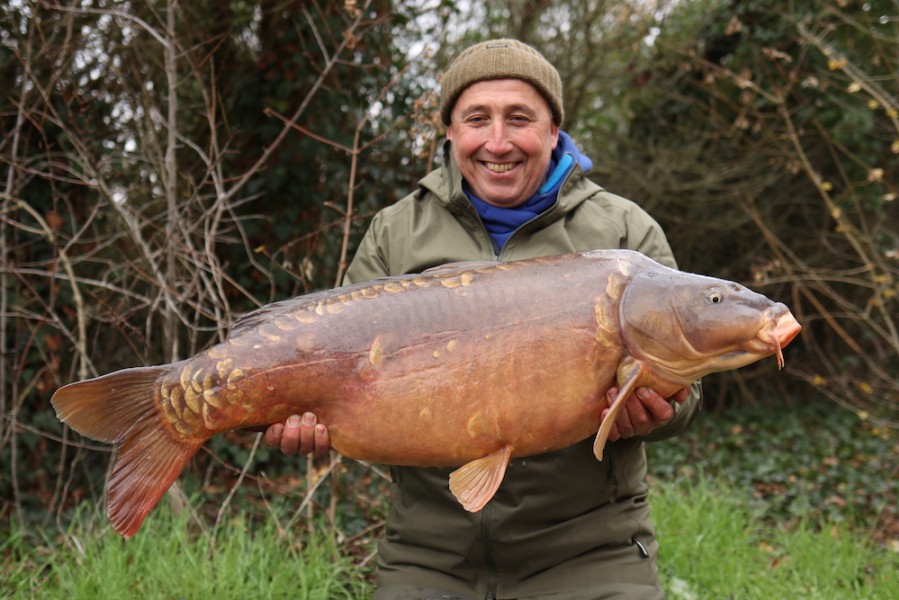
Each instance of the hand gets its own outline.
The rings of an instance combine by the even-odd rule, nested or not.
[[[298,414],[290,416],[285,423],[275,423],[267,428],[263,437],[263,443],[270,448],[279,448],[285,455],[304,454],[313,453],[315,458],[322,458],[327,457],[331,447],[328,432],[325,425],[317,422],[316,414],[306,412],[301,418]]]
[[[670,397],[666,399],[650,388],[644,387],[637,389],[635,393],[626,399],[626,405],[619,413],[608,438],[611,441],[646,435],[671,420],[674,415],[674,402],[681,404],[689,397],[689,388],[683,388]],[[617,395],[619,391],[617,387],[612,387],[607,392],[607,399],[610,405]],[[603,419],[608,415],[608,408],[601,413]]]

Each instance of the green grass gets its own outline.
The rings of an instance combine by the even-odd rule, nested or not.
[[[671,600],[696,600],[709,598],[764,599],[776,598],[855,599],[899,599],[899,553],[885,549],[849,532],[841,525],[800,520],[789,525],[767,526],[750,506],[749,499],[700,479],[698,484],[657,483],[652,493],[651,502],[661,545],[659,564],[664,586]]]
[[[0,594],[18,598],[83,600],[102,598],[142,599],[279,598],[321,600],[365,598],[370,594],[363,575],[322,531],[311,537],[301,531],[294,537],[279,535],[272,518],[254,527],[243,517],[233,518],[222,527],[213,541],[211,532],[199,532],[186,512],[174,517],[165,505],[157,508],[134,538],[126,542],[108,528],[99,533],[83,519],[77,519],[63,542],[55,547],[49,540],[35,546],[16,535],[0,551],[3,558],[16,557],[0,569]]]
[[[0,595],[18,598],[64,599],[127,598],[167,599],[244,598],[352,599],[369,597],[370,565],[358,569],[322,529],[310,539],[304,530],[292,537],[279,534],[272,518],[253,526],[241,515],[224,524],[213,542],[210,532],[199,531],[186,512],[175,517],[164,504],[151,515],[141,532],[127,543],[106,527],[97,532],[96,515],[77,516],[63,540],[34,542],[16,534],[0,548]],[[650,497],[661,544],[659,562],[662,578],[672,600],[780,598],[791,597],[825,599],[864,598],[899,599],[899,553],[875,545],[848,531],[843,524],[795,521],[787,525],[766,525],[749,498],[702,477],[692,482],[657,482]]]
[[[727,410],[718,415],[703,415],[685,435],[647,446],[653,481],[651,502],[661,544],[659,564],[671,600],[717,598],[899,598],[899,438],[896,431],[885,429],[829,402],[784,408],[760,405]]]

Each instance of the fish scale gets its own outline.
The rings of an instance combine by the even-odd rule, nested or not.
[[[165,375],[159,385],[159,407],[165,421],[184,437],[194,437],[200,427],[213,432],[217,431],[213,411],[239,402],[240,396],[234,393],[240,380],[244,377],[243,371],[233,367],[233,359],[224,355],[222,348],[216,347],[207,353],[208,357],[214,359],[204,366],[198,366],[193,363],[186,364],[178,371],[174,371]]]

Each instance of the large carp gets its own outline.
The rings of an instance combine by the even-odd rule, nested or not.
[[[266,305],[237,322],[227,340],[183,361],[160,366],[127,369],[62,387],[51,399],[59,418],[84,436],[116,445],[117,455],[108,486],[108,515],[116,531],[130,538],[205,440],[221,432],[283,421],[291,414],[314,412],[328,428],[333,447],[347,457],[388,464],[420,466],[460,466],[450,477],[450,489],[468,511],[481,510],[499,486],[511,457],[532,455],[566,447],[596,433],[594,450],[598,460],[623,401],[639,386],[648,386],[667,397],[710,372],[737,368],[773,354],[783,366],[782,348],[796,336],[801,327],[786,307],[733,282],[675,271],[629,250],[578,253],[506,263],[460,263],[413,275],[390,277]],[[601,422],[608,388],[621,388],[607,418]]]

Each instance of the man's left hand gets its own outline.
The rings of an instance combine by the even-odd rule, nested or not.
[[[645,387],[637,389],[635,393],[627,398],[625,407],[621,410],[611,429],[608,440],[612,441],[646,435],[671,420],[675,413],[674,403],[682,404],[689,397],[689,388],[684,388],[668,398],[664,398],[652,389]],[[607,392],[607,399],[610,406],[618,393],[618,387],[612,387]],[[610,409],[606,408],[601,415],[605,419]]]

